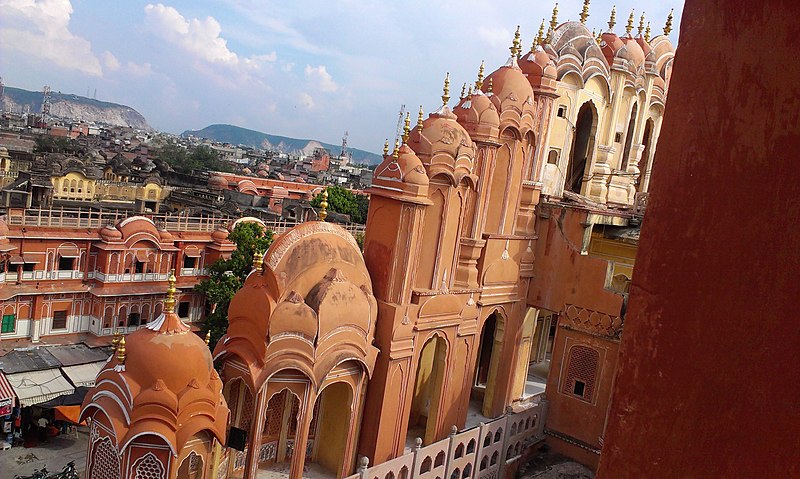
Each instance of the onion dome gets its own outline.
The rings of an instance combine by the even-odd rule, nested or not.
[[[100,229],[100,235],[103,240],[107,242],[112,242],[121,241],[124,235],[113,225],[107,225]]]
[[[429,181],[426,171],[421,161],[414,152],[405,142],[401,145],[396,141],[394,151],[389,155],[388,139],[384,147],[384,160],[376,167],[368,193],[416,203],[429,204],[427,197]],[[403,137],[405,141],[408,137],[408,127],[406,125]]]
[[[220,175],[212,175],[209,177],[208,184],[209,188],[218,190],[227,188],[228,184],[228,180],[224,176]]]
[[[428,178],[441,174],[448,178],[453,186],[458,185],[464,176],[471,176],[474,163],[475,149],[469,134],[457,120],[457,116],[447,106],[449,99],[449,72],[445,79],[442,98],[442,106],[423,121],[423,116],[421,107],[417,125],[412,132],[404,134],[404,140],[414,151],[425,166]],[[406,117],[406,130],[408,130],[410,118]]]
[[[499,136],[499,131],[500,119],[496,108],[488,96],[484,94],[481,90],[483,83],[484,64],[482,61],[478,74],[478,78],[475,84],[475,92],[468,95],[453,109],[453,113],[456,115],[458,123],[462,125],[472,139],[486,141],[496,141]]]
[[[624,43],[628,51],[629,69],[634,72],[638,71],[643,67],[645,59],[645,53],[637,40],[630,36],[626,36],[621,39]]]
[[[490,87],[493,94],[491,99],[500,113],[501,122],[505,120],[505,112],[513,112],[518,117],[516,121],[520,123],[520,118],[529,115],[529,123],[533,116],[533,91],[530,84],[517,63],[517,56],[520,50],[519,35],[519,26],[515,33],[514,42],[510,48],[512,54],[506,64],[489,75],[482,88],[485,93],[489,92]]]
[[[211,233],[211,238],[215,243],[220,244],[227,241],[230,232],[224,227],[220,227]]]
[[[163,314],[145,327],[123,338],[117,347],[117,352],[98,374],[96,385],[86,396],[82,407],[81,421],[102,410],[113,424],[119,450],[123,450],[135,437],[146,435],[160,437],[167,443],[175,456],[189,440],[200,431],[207,431],[219,441],[224,442],[229,411],[222,394],[222,381],[213,366],[212,358],[207,346],[201,338],[191,332],[174,311],[176,277],[171,273]]]

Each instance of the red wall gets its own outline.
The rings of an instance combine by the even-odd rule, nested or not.
[[[800,65],[796,54],[800,1],[687,0],[666,112],[655,161],[650,201],[639,246],[612,405],[598,478],[757,478],[800,477],[800,326],[797,313],[800,300],[800,204],[797,197],[800,190]]]

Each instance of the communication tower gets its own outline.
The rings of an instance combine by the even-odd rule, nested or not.
[[[395,142],[397,142],[399,139],[401,135],[403,126],[404,126],[405,105],[403,103],[399,112],[396,128]]]
[[[50,114],[51,90],[50,86],[46,85],[43,88],[43,97],[41,109],[42,116],[42,120],[45,124],[48,123],[49,118]]]

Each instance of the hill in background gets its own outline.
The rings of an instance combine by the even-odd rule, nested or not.
[[[194,136],[220,142],[256,148],[274,150],[293,155],[312,155],[315,148],[326,148],[336,155],[341,151],[341,146],[314,140],[300,139],[274,135],[226,124],[214,124],[199,130],[188,130],[182,133],[182,136]],[[382,157],[377,154],[354,148],[348,148],[354,163],[376,165],[382,161]]]
[[[101,101],[77,95],[57,92],[51,92],[51,114],[56,117],[128,127],[145,130],[151,130],[144,117],[136,110],[128,106],[110,102]],[[31,113],[40,113],[44,94],[40,91],[31,91],[23,89],[5,86],[3,98],[3,110],[19,113],[24,113],[26,105]]]

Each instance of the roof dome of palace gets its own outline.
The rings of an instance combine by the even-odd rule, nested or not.
[[[220,175],[210,175],[208,182],[208,186],[213,189],[222,189],[227,188],[228,184],[228,180],[224,176]]]
[[[379,179],[398,181],[414,185],[428,185],[429,181],[423,165],[421,161],[414,151],[408,145],[404,144],[398,148],[398,153],[396,157],[392,154],[386,155],[382,163],[381,162],[375,170],[375,177]]]

